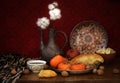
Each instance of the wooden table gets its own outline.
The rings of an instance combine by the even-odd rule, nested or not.
[[[83,74],[75,75],[71,75],[68,77],[62,77],[59,73],[57,77],[51,78],[38,78],[37,74],[29,73],[31,74],[26,75],[22,75],[22,76],[18,81],[17,79],[17,83],[65,83],[69,82],[76,83],[74,82],[85,83],[120,83],[120,72],[119,74],[115,74],[112,72],[113,68],[118,68],[120,71],[120,58],[115,58],[117,59],[113,60],[113,62],[108,64],[104,64],[105,68],[105,72],[104,75],[100,76],[96,74],[91,73]]]

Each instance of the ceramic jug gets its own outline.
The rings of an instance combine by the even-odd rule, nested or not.
[[[43,37],[43,33],[41,29],[41,37],[40,35],[41,39],[41,43],[39,44],[41,44],[40,48],[41,46],[42,58],[42,59],[47,61],[49,64],[50,59],[56,55],[58,54],[62,54],[63,52],[62,51],[67,43],[67,35],[62,31],[57,31],[53,28],[49,28],[49,30],[48,37],[49,35],[48,39],[49,37],[47,45],[44,45]],[[57,33],[62,33],[65,38],[65,42],[62,48],[60,49],[58,46],[55,41],[55,37]]]

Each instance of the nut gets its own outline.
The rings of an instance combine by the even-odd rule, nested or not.
[[[63,76],[69,76],[69,73],[66,71],[62,71],[61,74]]]
[[[120,73],[120,70],[116,68],[114,68],[113,71],[113,73],[117,74]]]
[[[94,69],[93,70],[94,75],[96,72],[97,74],[97,69],[96,68]]]
[[[86,68],[87,69],[91,68],[90,65],[87,65]]]
[[[98,69],[97,72],[98,75],[103,75],[104,74],[104,70],[100,69]]]
[[[99,66],[99,70],[100,69],[104,70],[105,69],[104,66]]]
[[[27,69],[24,69],[23,73],[25,74],[29,74],[30,73],[29,69],[25,68]]]

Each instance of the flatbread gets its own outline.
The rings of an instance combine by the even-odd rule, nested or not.
[[[57,73],[55,71],[51,70],[41,70],[39,74],[37,75],[40,77],[56,77],[57,75]]]
[[[73,64],[78,63],[91,64],[91,65],[95,63],[96,62],[98,62],[103,63],[104,61],[103,57],[97,54],[83,54],[79,55],[74,58],[70,61],[72,65]]]

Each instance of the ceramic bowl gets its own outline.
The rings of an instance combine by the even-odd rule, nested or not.
[[[44,69],[45,65],[46,65],[46,61],[42,60],[29,60],[28,62],[27,60],[27,65],[30,70],[34,73],[39,73],[40,71],[40,70]]]

